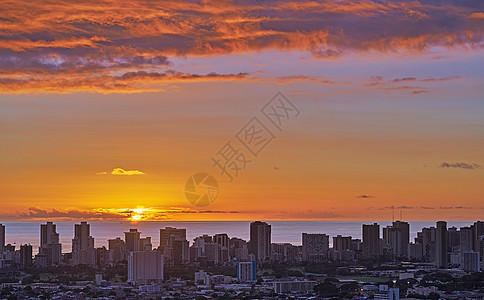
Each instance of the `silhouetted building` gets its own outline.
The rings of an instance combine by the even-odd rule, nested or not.
[[[146,237],[144,238],[140,238],[140,243],[139,250],[142,251],[149,251],[153,250],[152,248],[151,237]]]
[[[448,228],[447,231],[447,248],[449,252],[456,252],[459,250],[460,240],[460,231],[454,226],[455,227]]]
[[[218,244],[223,247],[229,247],[229,242],[230,240],[227,234],[223,233],[224,234],[215,234],[213,238],[213,242]]]
[[[104,266],[109,265],[112,263],[112,259],[110,257],[110,251],[104,246],[95,249],[96,260],[96,264],[98,267],[102,267]]]
[[[351,243],[352,237],[350,236],[346,236],[338,235],[335,237],[333,237],[333,249],[336,250],[340,251],[343,250],[350,250],[351,248]]]
[[[25,244],[20,246],[20,265],[22,269],[29,268],[32,266],[32,247],[29,243],[29,245]]]
[[[271,225],[264,222],[257,221],[251,223],[250,228],[250,236],[249,253],[255,256],[256,260],[260,261],[264,261],[271,258]]]
[[[125,240],[126,250],[128,253],[132,251],[140,251],[140,236],[141,232],[138,232],[137,229],[130,229],[129,232],[125,232]]]
[[[365,258],[376,258],[380,256],[381,250],[380,233],[380,229],[379,224],[375,223],[370,225],[362,225],[363,245],[363,254]]]
[[[5,225],[0,224],[0,253],[4,252],[5,248]]]
[[[112,239],[108,240],[108,246],[111,253],[113,263],[114,262],[115,263],[119,262],[123,260],[127,260],[127,254],[125,243],[121,238],[117,237],[116,239]]]
[[[223,233],[224,234],[215,234],[213,238],[213,242],[219,245],[219,261],[222,262],[226,262],[230,260],[229,249],[229,244],[230,240],[227,234]]]
[[[75,235],[72,241],[72,257],[71,264],[76,265],[80,264],[84,264],[92,266],[96,266],[96,257],[94,245],[94,238],[90,234],[90,225],[85,222],[81,222],[81,224],[75,224]]]
[[[472,226],[473,230],[474,240],[473,246],[474,244],[474,249],[472,249],[476,252],[479,252],[480,259],[482,262],[484,255],[484,248],[482,247],[481,246],[481,242],[484,238],[484,222],[482,221],[476,221]]]
[[[436,252],[436,228],[434,227],[427,228],[423,227],[421,232],[417,232],[417,237],[415,240],[416,243],[421,243],[422,245],[422,256],[424,261],[429,262],[435,262]]]
[[[423,259],[423,247],[422,243],[409,243],[408,246],[407,256],[410,260],[411,259],[419,261]]]
[[[463,266],[464,254],[465,253],[474,251],[474,228],[471,226],[467,227],[461,227],[460,230],[460,241],[459,246],[460,252],[460,265]]]
[[[302,261],[302,256],[300,253],[299,249],[300,247],[293,245],[289,243],[272,243],[271,245],[272,259],[273,261],[277,261],[284,262],[292,264],[298,262]]]
[[[245,240],[238,238],[234,237],[230,239],[229,244],[229,254],[231,258],[235,258],[238,261],[247,261],[248,259],[248,244]]]
[[[171,237],[175,237],[175,239],[182,240],[186,240],[186,229],[179,229],[171,227],[165,227],[165,229],[160,229],[160,247],[162,248],[168,245],[170,238]]]
[[[329,236],[325,234],[314,234],[302,233],[302,260],[310,262],[320,262],[326,258],[327,258],[327,254],[329,249]]]
[[[52,222],[48,222],[45,224],[41,224],[40,233],[40,239],[39,256],[45,256],[45,266],[44,264],[43,258],[39,258],[40,261],[37,264],[37,266],[44,266],[42,267],[50,266],[59,265],[62,259],[62,246],[59,241],[59,235],[56,231],[56,225]],[[42,265],[39,263],[42,262]]]
[[[181,264],[190,261],[190,252],[189,243],[186,239],[186,229],[180,229],[169,227],[164,228],[166,229],[160,229],[160,245],[159,249],[164,256],[165,262],[168,266],[169,265]]]
[[[435,249],[436,253],[435,258],[436,258],[435,263],[438,268],[447,268],[448,261],[447,256],[447,223],[444,221],[439,221],[437,222],[436,231],[436,245]]]
[[[396,221],[391,224],[393,225],[383,228],[383,237],[385,244],[390,247],[390,250],[393,257],[406,257],[408,252],[409,237],[410,235],[409,226],[408,222]]]

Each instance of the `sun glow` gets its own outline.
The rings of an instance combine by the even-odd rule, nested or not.
[[[142,220],[144,216],[143,211],[144,213],[144,209],[139,208],[137,209],[133,209],[131,212],[130,219],[134,221],[138,221]]]

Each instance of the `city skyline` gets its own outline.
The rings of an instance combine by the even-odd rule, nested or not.
[[[32,244],[21,244],[17,251],[17,245],[6,244],[4,230],[0,230],[0,269],[8,274],[36,274],[49,271],[55,279],[36,278],[36,282],[54,282],[56,287],[52,292],[59,292],[58,284],[62,282],[65,286],[60,293],[80,285],[89,286],[81,291],[80,296],[97,285],[111,291],[123,289],[128,295],[132,289],[138,296],[145,292],[166,294],[173,290],[173,282],[183,290],[190,285],[192,292],[249,289],[251,293],[258,289],[273,291],[277,294],[292,293],[336,293],[338,289],[328,290],[327,282],[338,283],[344,282],[353,284],[352,292],[341,288],[340,293],[374,293],[376,299],[397,300],[402,296],[412,294],[428,295],[434,292],[433,298],[449,294],[446,285],[428,285],[427,280],[433,276],[445,276],[462,280],[466,283],[474,282],[470,287],[452,288],[462,298],[474,286],[480,285],[484,263],[484,221],[476,221],[465,227],[447,227],[447,221],[437,221],[432,226],[420,228],[412,241],[410,234],[410,223],[398,220],[381,229],[379,223],[361,224],[362,239],[340,234],[333,235],[333,245],[330,245],[330,235],[322,232],[300,232],[301,245],[272,241],[272,224],[260,221],[249,222],[244,230],[249,231],[249,240],[226,234],[223,226],[218,227],[219,231],[213,235],[204,233],[194,238],[192,243],[187,239],[187,229],[168,226],[159,229],[159,247],[153,246],[151,237],[144,235],[135,227],[124,232],[125,238],[114,237],[111,230],[108,246],[96,247],[91,232],[91,224],[84,221],[73,226],[72,252],[60,253],[59,235],[56,231],[57,225],[51,222],[40,225],[41,248],[34,256]],[[66,276],[65,270],[76,270],[81,273],[89,272],[88,281],[73,283],[56,279],[60,275]],[[25,279],[35,280],[27,275],[19,282],[2,287],[3,293],[12,292],[12,286],[26,288]],[[477,296],[482,294],[483,290],[475,289],[469,293]],[[332,278],[320,272],[331,272],[336,278]],[[378,286],[364,282],[381,282]],[[111,280],[102,279],[106,274]],[[360,281],[349,278],[357,276]],[[52,287],[43,283],[44,288]],[[113,298],[117,293],[109,293]]]
[[[31,1],[27,8],[22,1],[13,0],[2,5],[0,48],[0,165],[0,221],[167,220],[390,220],[393,211],[408,220],[473,220],[483,215],[484,179],[483,67],[484,7],[480,1],[363,0],[321,1],[149,1],[105,1],[72,3]],[[187,182],[195,174],[211,174],[215,180],[205,196],[188,197]],[[243,168],[222,168],[216,158],[229,143],[245,155]],[[266,135],[253,142],[261,149],[248,149],[241,138],[253,124],[265,126]],[[285,98],[292,114],[268,103],[278,95]],[[271,119],[270,109],[278,109],[277,120]]]

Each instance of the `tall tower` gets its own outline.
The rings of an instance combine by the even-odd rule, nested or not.
[[[263,261],[271,257],[271,225],[264,222],[257,221],[251,223],[250,228],[250,240],[249,253],[255,255],[256,260]]]
[[[28,268],[32,266],[32,247],[29,243],[29,245],[25,244],[20,246],[20,265],[22,269]]]
[[[436,260],[435,260],[437,268],[447,268],[448,261],[447,260],[447,223],[444,221],[439,221],[437,222],[436,233]]]
[[[408,252],[409,236],[409,224],[406,222],[398,221],[394,221],[391,226],[387,226],[387,227],[383,229],[383,236],[385,243],[391,247],[392,255],[396,257],[406,257]]]
[[[61,262],[62,256],[62,246],[59,242],[59,235],[56,231],[56,225],[51,222],[47,222],[46,224],[41,224],[40,233],[40,241],[39,254],[44,255],[46,258],[45,262],[46,266],[57,265]]]
[[[90,225],[85,222],[81,222],[81,224],[75,224],[74,233],[74,238],[72,241],[72,259],[71,263],[74,265],[83,264],[94,266],[96,263],[96,259],[94,244],[94,238],[90,234]]]
[[[5,249],[5,226],[1,224],[0,225],[0,253],[2,253]]]
[[[160,229],[160,247],[164,247],[168,246],[170,239],[170,237],[175,237],[175,239],[180,240],[186,240],[186,229],[181,229],[170,227],[165,227],[164,229]]]
[[[129,232],[125,232],[125,237],[126,249],[128,252],[129,253],[131,251],[139,251],[140,249],[140,236],[141,232],[138,232],[137,229],[130,229],[130,231]]]
[[[363,245],[363,255],[367,258],[377,258],[380,254],[380,229],[379,224],[375,223],[370,225],[362,225]]]

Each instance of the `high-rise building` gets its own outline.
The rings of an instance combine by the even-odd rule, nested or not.
[[[407,257],[410,259],[418,260],[419,261],[423,259],[423,252],[422,247],[423,247],[422,243],[409,243],[408,246]]]
[[[215,234],[213,238],[213,242],[219,244],[220,246],[228,248],[229,246],[229,242],[230,240],[227,234],[223,233],[224,234]]]
[[[484,255],[484,249],[481,248],[481,240],[484,239],[484,222],[482,221],[476,221],[472,226],[473,230],[474,240],[473,246],[474,244],[474,251],[480,253],[480,259],[482,262]]]
[[[396,221],[391,224],[393,225],[383,228],[383,237],[385,244],[391,249],[391,253],[393,257],[406,257],[408,252],[409,237],[410,235],[409,226],[408,222]]]
[[[29,243],[29,245],[25,244],[20,246],[20,265],[22,269],[28,268],[32,266],[32,247]]]
[[[147,237],[143,238],[140,238],[139,244],[140,242],[139,250],[142,251],[149,251],[153,250],[152,248],[151,237]]]
[[[240,282],[254,282],[257,280],[256,277],[256,261],[253,261],[249,262],[237,262],[237,280]]]
[[[242,239],[234,237],[230,239],[229,246],[229,257],[234,258],[238,261],[247,261],[248,259],[248,246],[246,241]]]
[[[166,265],[170,265],[181,264],[186,262],[190,260],[190,252],[189,243],[186,239],[186,229],[180,229],[171,227],[167,227],[164,229],[160,229],[160,245],[159,250],[163,253]]]
[[[418,242],[416,238],[416,243],[421,241],[422,245],[422,256],[424,261],[429,262],[435,262],[436,252],[436,228],[434,227],[427,228],[423,227],[421,232],[417,233],[417,235],[419,240]]]
[[[454,226],[452,227],[447,229],[447,245],[448,251],[452,252],[456,252],[459,248],[460,242],[460,231]]]
[[[213,238],[213,242],[219,245],[219,261],[222,262],[226,262],[230,260],[229,251],[229,246],[230,240],[227,234],[223,233],[225,234],[215,234]]]
[[[479,252],[472,251],[462,252],[463,259],[463,263],[462,266],[464,271],[469,272],[479,272],[480,270],[480,263]]]
[[[171,237],[175,237],[175,239],[184,240],[186,240],[186,229],[181,229],[170,227],[165,227],[165,229],[160,229],[160,247],[162,248],[168,245],[170,238]]]
[[[464,253],[472,251],[474,251],[474,230],[473,226],[468,226],[470,227],[461,227],[459,236],[460,236],[459,248],[460,250],[460,265],[463,266],[464,254]]]
[[[108,240],[108,245],[110,253],[111,251],[112,261],[115,263],[119,262],[123,260],[127,260],[127,255],[125,243],[121,238],[117,237],[116,239],[112,239]]]
[[[274,261],[283,261],[291,264],[302,261],[302,255],[300,255],[300,253],[299,249],[303,247],[293,245],[290,243],[272,243],[271,246],[272,256]]]
[[[162,254],[158,251],[154,250],[155,251],[132,251],[129,256],[128,263],[128,282],[129,282],[135,285],[145,285],[153,283],[161,284],[163,280],[164,264],[164,258]]]
[[[5,225],[0,224],[0,253],[4,252],[5,248]]]
[[[271,258],[271,225],[264,222],[257,221],[251,223],[250,228],[250,236],[249,253],[255,256],[256,260],[260,261],[264,261]]]
[[[45,256],[45,266],[59,265],[62,259],[62,246],[59,241],[59,235],[56,231],[56,225],[51,222],[47,222],[46,224],[41,224],[40,233],[40,239],[39,256]],[[40,266],[40,264],[37,265]]]
[[[206,257],[207,261],[212,262],[217,265],[220,261],[220,245],[216,243],[206,243],[205,245],[205,249],[204,256]]]
[[[303,261],[314,262],[320,262],[326,258],[328,253],[329,247],[329,236],[325,234],[314,234],[302,233],[302,257]]]
[[[131,251],[139,251],[140,249],[140,236],[141,232],[138,232],[137,229],[130,229],[129,232],[125,232],[125,239],[126,247],[126,251],[130,252]]]
[[[352,237],[350,236],[344,236],[338,235],[335,237],[333,237],[333,249],[336,250],[340,251],[343,250],[350,250],[351,248],[351,243]]]
[[[435,261],[435,265],[439,268],[447,268],[448,261],[447,256],[447,223],[444,221],[438,221],[437,223],[436,230],[436,234]]]
[[[71,264],[76,265],[80,264],[84,264],[94,266],[96,265],[96,255],[94,245],[94,238],[90,234],[90,225],[86,222],[81,222],[81,224],[75,224],[75,229],[74,231],[75,235],[72,241],[72,257]]]
[[[189,261],[189,244],[188,240],[184,239],[178,239],[174,237],[172,237],[168,247],[170,249],[171,259],[174,265],[178,265],[183,264]]]
[[[98,267],[102,267],[110,264],[113,262],[111,257],[110,256],[110,251],[104,246],[103,246],[95,249],[95,254],[96,264]]]
[[[377,258],[380,254],[381,249],[380,234],[380,229],[379,224],[375,223],[370,225],[362,225],[363,243],[363,253],[364,257],[369,258]]]

